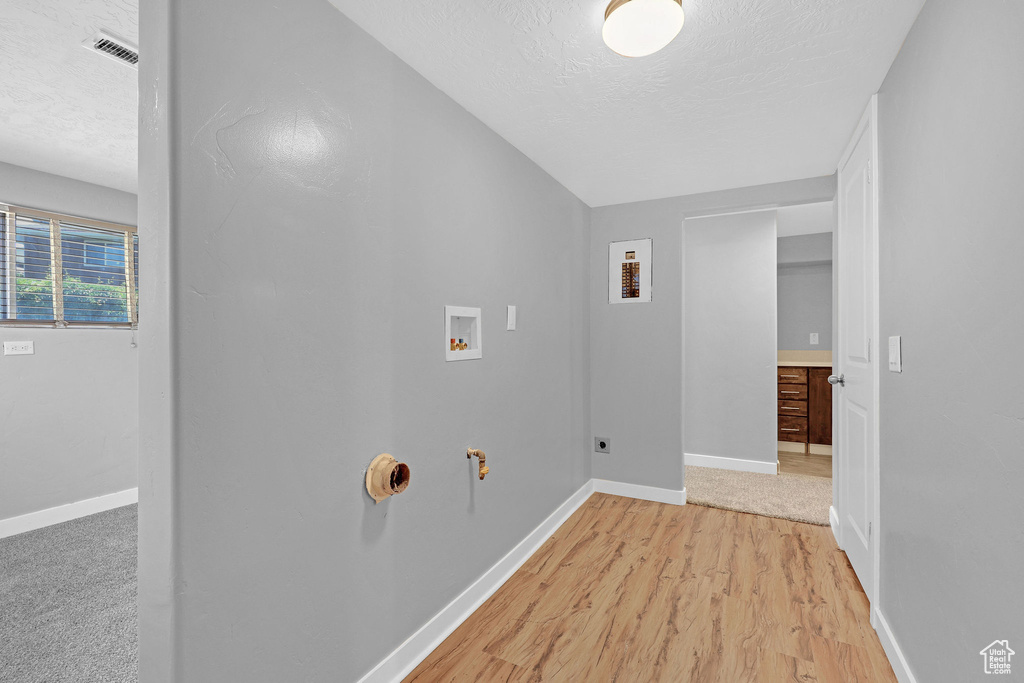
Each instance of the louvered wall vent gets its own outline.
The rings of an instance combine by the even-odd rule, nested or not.
[[[84,42],[82,46],[116,60],[133,68],[137,68],[139,56],[137,47],[125,40],[104,31],[100,31],[94,36]]]

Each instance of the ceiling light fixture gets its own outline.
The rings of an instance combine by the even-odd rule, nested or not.
[[[606,10],[602,35],[607,46],[620,55],[628,57],[640,57],[652,54],[668,45],[679,34],[684,22],[684,15],[681,5],[681,0],[611,0]]]

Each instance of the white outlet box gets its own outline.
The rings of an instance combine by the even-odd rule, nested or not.
[[[5,356],[14,355],[34,355],[34,342],[30,341],[21,341],[17,342],[9,341],[5,341],[3,344]]]
[[[819,343],[819,333],[810,333],[810,344],[813,345],[818,345]]]
[[[445,306],[445,332],[444,337],[446,361],[458,361],[482,358],[482,338],[481,309],[477,308],[453,306]],[[452,343],[459,345],[453,349]]]

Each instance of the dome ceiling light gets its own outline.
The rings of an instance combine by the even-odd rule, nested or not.
[[[652,54],[668,45],[679,34],[684,22],[684,15],[681,5],[681,0],[611,0],[606,10],[602,36],[607,46],[620,55],[627,57],[640,57]]]

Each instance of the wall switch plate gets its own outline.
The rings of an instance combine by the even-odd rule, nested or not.
[[[34,342],[30,341],[22,341],[18,342],[10,341],[6,341],[3,343],[4,353],[5,356],[12,355],[34,355]]]
[[[810,333],[810,344],[813,345],[818,345],[819,343],[819,333]]]
[[[901,373],[902,369],[901,342],[901,336],[889,336],[889,368],[890,372]]]
[[[507,330],[512,331],[516,330],[516,319],[517,313],[515,305],[507,305]]]
[[[599,437],[595,437],[595,444],[594,448],[595,452],[604,453],[610,453],[610,440],[606,438]]]

